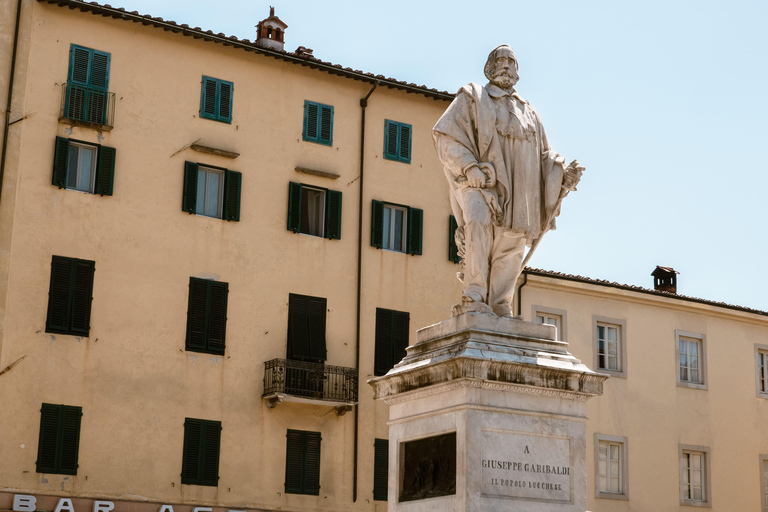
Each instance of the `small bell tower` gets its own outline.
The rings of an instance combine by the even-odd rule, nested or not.
[[[654,289],[658,291],[663,291],[677,294],[677,274],[680,274],[676,270],[670,267],[657,266],[655,270],[651,274],[654,278]]]
[[[274,7],[270,6],[270,16],[260,22],[256,25],[257,31],[257,43],[261,45],[280,50],[284,50],[284,36],[287,25],[275,15],[275,11]]]

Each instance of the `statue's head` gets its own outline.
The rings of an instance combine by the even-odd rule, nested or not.
[[[485,75],[491,83],[505,89],[507,89],[515,85],[519,81],[518,68],[518,64],[514,52],[510,46],[506,45],[500,45],[490,53],[484,69]]]

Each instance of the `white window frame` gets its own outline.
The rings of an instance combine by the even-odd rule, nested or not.
[[[707,390],[708,388],[707,363],[706,336],[703,334],[680,330],[675,330],[675,343],[676,363],[675,367],[677,386],[684,387]],[[699,370],[700,382],[685,381],[681,379],[680,372],[681,357],[680,346],[680,342],[681,338],[694,341],[698,341],[700,345],[699,356]]]
[[[709,447],[703,446],[678,444],[679,466],[680,498],[680,505],[704,507],[711,508],[712,504],[711,493],[711,451]],[[688,468],[688,462],[690,454],[702,455],[702,500],[697,500],[686,498],[686,476],[690,476],[690,471]]]
[[[195,214],[212,218],[223,219],[223,212],[224,190],[226,178],[226,171],[222,169],[206,166],[202,164],[198,166],[198,178],[196,194],[199,195],[199,191],[201,184],[199,178],[199,172],[203,171],[207,173],[213,173],[219,175],[219,187],[217,201],[217,215],[209,215],[203,212],[207,210],[205,202],[208,196],[205,190],[207,187],[207,177],[203,184],[204,190],[203,196],[204,200],[202,208],[198,203],[196,206],[196,210]]]
[[[760,344],[754,344],[755,358],[756,393],[757,398],[768,399],[768,345]]]
[[[761,502],[762,506],[761,510],[765,512],[768,511],[768,454],[760,454],[759,457],[760,482]]]
[[[408,225],[408,208],[403,206],[388,203],[384,203],[382,208],[387,209],[400,211],[403,213],[401,230],[402,234],[401,246],[403,250],[392,249],[391,244],[394,237],[396,221],[395,220],[395,215],[389,214],[390,219],[389,226],[382,226],[383,230],[384,231],[388,232],[388,240],[391,247],[387,247],[382,239],[382,249],[402,253],[406,253],[408,249],[407,247]]]
[[[533,322],[538,323],[538,316],[553,318],[556,322],[557,332],[558,336],[557,337],[559,341],[567,341],[567,311],[562,309],[553,308],[539,305],[532,305],[532,315],[531,317]]]
[[[627,346],[626,342],[627,332],[627,323],[625,319],[620,319],[601,316],[593,315],[592,320],[593,335],[594,369],[599,372],[608,374],[614,377],[627,378]],[[599,352],[598,329],[598,325],[617,328],[617,338],[618,356],[617,358],[619,366],[619,370],[612,370],[605,368],[599,367]]]
[[[309,236],[324,238],[325,236],[325,221],[327,196],[327,189],[301,184],[302,194],[301,214],[303,217],[304,211],[304,204],[303,199],[305,190],[310,190],[322,193],[322,211],[319,223],[320,233],[316,234],[304,233],[301,229],[301,218],[299,222],[299,233]]]
[[[95,189],[96,174],[97,170],[98,150],[98,146],[86,143],[77,142],[70,140],[70,147],[67,156],[67,170],[65,182],[67,184],[66,189],[73,190],[93,194]],[[93,156],[91,164],[90,182],[87,190],[82,188],[68,186],[71,169],[69,163],[70,154],[73,146],[78,148],[78,156],[76,168],[74,172],[76,173],[76,182],[80,183],[80,172],[81,152],[84,148],[93,152]]]
[[[594,438],[594,460],[595,482],[595,497],[601,499],[624,500],[629,500],[628,485],[629,478],[628,467],[628,439],[624,436],[614,436],[595,433]],[[620,492],[617,493],[605,491],[601,491],[599,481],[600,477],[599,464],[599,448],[601,443],[606,443],[610,445],[619,445],[619,450],[620,458],[619,462],[620,472]]]

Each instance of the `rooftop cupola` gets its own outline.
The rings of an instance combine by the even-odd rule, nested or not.
[[[654,289],[658,291],[663,291],[677,294],[677,279],[676,275],[680,273],[670,267],[657,266],[655,270],[651,274],[654,278]]]
[[[275,15],[275,11],[274,7],[270,6],[270,16],[260,22],[256,25],[257,31],[257,43],[261,45],[280,50],[284,50],[284,36],[287,25]]]

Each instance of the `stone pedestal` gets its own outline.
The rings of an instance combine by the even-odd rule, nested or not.
[[[606,376],[592,371],[567,352],[567,343],[556,340],[556,327],[473,313],[467,313],[419,330],[416,344],[407,348],[407,356],[386,375],[367,381],[373,386],[375,397],[390,405],[388,511],[492,512],[513,510],[531,512],[586,512],[586,473],[585,400],[601,393]]]

